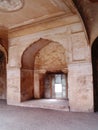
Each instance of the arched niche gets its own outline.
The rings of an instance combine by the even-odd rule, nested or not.
[[[94,93],[94,110],[95,112],[98,111],[98,36],[93,43],[92,46],[92,59],[93,73],[93,79]]]
[[[42,88],[40,91],[40,83],[43,86],[42,84],[44,76],[45,76],[46,71],[56,72],[61,71],[65,73],[66,64],[65,57],[65,50],[63,46],[57,43],[53,43],[52,41],[45,39],[39,39],[39,40],[30,45],[24,52],[22,56],[21,63],[22,67],[21,65],[21,101],[26,101],[26,100],[42,98],[43,97],[42,92]],[[41,53],[43,56],[47,55],[47,52],[49,52],[49,55],[53,57],[47,57],[49,58],[52,63],[50,64],[52,65],[47,67],[40,63],[41,67],[43,66],[45,68],[38,68],[38,63],[39,61],[38,56],[41,51],[43,52]],[[52,48],[53,51],[51,52],[48,51],[49,48]],[[51,58],[52,58],[55,57],[54,60],[51,61]],[[56,61],[57,63],[56,65],[55,63]],[[46,52],[46,53],[44,52],[45,50]],[[45,71],[43,70],[46,69]],[[55,49],[55,53],[54,51]],[[61,62],[63,63],[60,63]],[[53,64],[54,63],[54,66]],[[55,67],[52,67],[53,66]]]
[[[48,98],[53,99],[51,98],[58,99],[66,99],[68,94],[67,93],[67,67],[66,54],[66,50],[60,43],[54,42],[50,42],[49,44],[44,47],[39,51],[38,52],[35,57],[34,68],[34,97],[37,98],[42,98],[46,99]]]
[[[22,67],[21,68],[21,101],[24,101],[34,98],[34,62],[36,53],[45,46],[49,44],[51,41],[50,41],[46,39],[39,39],[39,40],[30,45],[24,52],[22,56],[21,63]]]

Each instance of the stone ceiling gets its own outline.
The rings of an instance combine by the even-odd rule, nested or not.
[[[22,0],[0,0],[0,10],[6,12],[15,11],[23,7],[24,1]]]
[[[69,0],[0,0],[0,24],[5,26],[9,28],[12,28],[27,24],[39,21],[45,19],[58,16],[63,15],[71,15],[72,13],[71,9],[67,6],[68,1],[71,1]]]
[[[92,42],[98,35],[98,0],[0,0],[0,26],[4,26],[8,28],[8,29],[12,29],[26,25],[38,22],[45,20],[51,20],[51,18],[56,18],[60,16],[64,16],[67,17],[73,15],[75,15],[76,12],[75,7],[73,4],[73,2],[75,3],[84,21],[89,38]]]

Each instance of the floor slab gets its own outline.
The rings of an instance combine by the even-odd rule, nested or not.
[[[27,101],[17,104],[17,105],[26,107],[39,108],[51,109],[55,110],[68,111],[69,111],[69,107],[68,100],[58,99],[41,99],[37,100],[33,100]]]
[[[0,130],[98,130],[98,113],[81,113],[77,112],[77,113],[54,110],[44,109],[36,108],[20,107],[7,105],[6,102],[2,101],[0,101]]]

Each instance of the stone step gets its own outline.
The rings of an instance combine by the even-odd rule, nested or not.
[[[69,111],[69,107],[68,100],[64,100],[50,99],[40,99],[38,100],[32,100],[24,102],[17,104],[19,106],[29,107],[36,108],[50,109],[55,110],[68,111]]]

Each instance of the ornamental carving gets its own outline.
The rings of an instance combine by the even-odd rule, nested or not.
[[[15,11],[23,7],[23,0],[0,0],[0,9],[1,11],[5,11],[10,12],[11,11]]]

